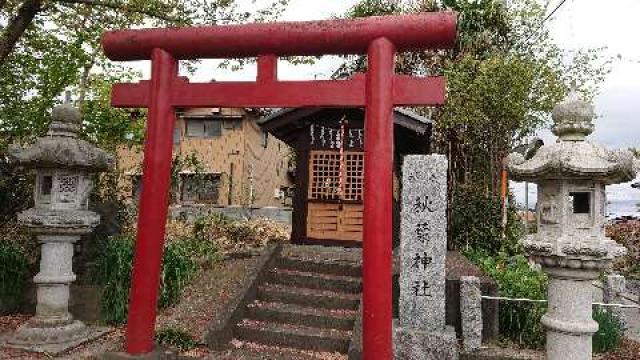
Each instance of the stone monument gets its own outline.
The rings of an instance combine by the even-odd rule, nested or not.
[[[548,311],[542,318],[542,323],[547,330],[546,359],[551,360],[587,360],[592,358],[592,335],[598,330],[598,325],[592,318],[592,280],[596,279],[601,270],[609,268],[615,258],[624,254],[626,249],[605,236],[604,230],[606,209],[606,185],[630,181],[635,178],[633,155],[628,151],[611,151],[586,141],[585,137],[593,132],[594,109],[590,104],[579,99],[576,92],[572,91],[566,100],[556,106],[553,112],[553,133],[559,137],[556,143],[543,146],[531,159],[526,160],[519,154],[511,154],[506,163],[514,180],[538,183],[538,198],[537,213],[538,233],[532,235],[525,241],[524,246],[530,257],[542,266],[549,276],[548,297],[549,302]]]
[[[463,348],[465,352],[470,352],[480,349],[482,342],[482,332],[483,328],[482,313],[482,297],[479,278],[474,276],[462,276],[460,279],[460,307]]]
[[[33,279],[37,289],[37,299],[36,314],[7,340],[5,346],[53,354],[59,353],[102,334],[105,330],[86,327],[81,321],[75,320],[68,310],[69,286],[76,279],[71,267],[75,244],[82,235],[89,234],[99,222],[99,215],[88,210],[88,198],[91,187],[90,174],[108,169],[113,164],[113,157],[78,137],[77,133],[82,121],[80,112],[67,103],[53,109],[49,133],[25,149],[15,145],[10,148],[10,154],[21,165],[36,170],[36,184],[34,194],[35,206],[17,215],[19,222],[30,229],[41,245],[40,271]]]
[[[400,279],[399,319],[394,327],[395,359],[442,360],[457,359],[458,353],[456,336],[454,329],[445,325],[445,264],[447,239],[446,226],[447,192],[447,158],[442,155],[413,155],[404,157],[402,186],[400,248]]]

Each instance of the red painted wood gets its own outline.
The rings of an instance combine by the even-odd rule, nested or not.
[[[391,270],[393,131],[392,109],[394,105],[440,105],[444,103],[445,87],[443,78],[415,78],[393,75],[394,55],[397,50],[448,48],[454,45],[456,33],[456,19],[454,13],[428,13],[416,15],[377,17],[355,20],[334,20],[326,21],[118,31],[105,33],[102,46],[111,60],[152,60],[152,79],[138,84],[117,84],[112,90],[112,104],[117,107],[149,107],[145,150],[143,184],[129,311],[126,346],[129,354],[142,354],[152,351],[160,269],[167,211],[175,107],[308,107],[317,106],[366,107],[365,184],[363,295],[364,319],[364,359],[391,359]],[[277,56],[340,54],[369,54],[369,71],[366,78],[361,74],[348,81],[315,81],[277,82]],[[177,59],[249,57],[259,56],[257,82],[188,83],[186,79],[177,77]]]
[[[257,71],[257,82],[262,83],[269,83],[277,81],[277,64],[278,58],[274,55],[265,55],[258,57],[257,63],[258,64]]]
[[[144,354],[152,351],[154,344],[154,331],[160,274],[168,206],[173,143],[173,131],[175,123],[175,114],[170,102],[172,87],[178,71],[177,61],[166,51],[156,48],[152,53],[152,75],[150,85],[150,101],[145,140],[143,170],[143,186],[140,203],[130,297],[126,337],[126,349],[129,354]]]
[[[372,17],[354,20],[333,20],[321,21],[269,23],[219,26],[111,31],[103,34],[102,43],[106,56],[112,60],[140,60],[149,59],[153,48],[165,49],[178,59],[253,57],[265,54],[274,54],[280,56],[340,54],[365,54],[371,41],[381,37],[386,37],[400,50],[412,50],[432,48],[449,48],[454,45],[456,37],[456,15],[452,12],[435,12],[412,15]]]
[[[188,83],[181,81],[175,83],[172,92],[172,105],[176,107],[208,107],[212,106],[229,107],[299,107],[312,106],[361,107],[365,106],[364,76],[359,76],[350,80],[328,81],[278,81],[272,82],[267,79],[276,74],[269,73],[257,82],[234,82]],[[445,79],[441,77],[413,78],[406,76],[395,76],[393,88],[393,103],[399,106],[408,105],[443,105],[445,100]],[[148,107],[149,83],[145,81],[138,84],[114,84],[112,92],[112,107]]]
[[[364,184],[363,255],[363,357],[366,360],[389,360],[393,359],[392,348],[392,205],[393,137],[393,87],[396,48],[388,39],[382,38],[374,41],[369,48],[368,59],[369,68],[366,80],[365,139],[364,169],[365,173]]]

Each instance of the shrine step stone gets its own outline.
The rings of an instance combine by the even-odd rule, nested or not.
[[[238,338],[245,340],[267,345],[272,345],[303,349],[308,350],[347,353],[351,336],[351,331],[302,326],[298,325],[258,321],[245,319],[244,321],[238,324],[237,332]]]
[[[278,268],[283,269],[294,270],[306,272],[312,272],[333,275],[339,275],[357,277],[362,277],[362,268],[360,264],[346,263],[338,261],[315,259],[309,259],[289,257],[284,257],[284,256],[279,259]]]
[[[312,306],[319,308],[340,309],[340,308],[356,310],[360,301],[360,294],[343,293],[328,290],[300,288],[274,284],[266,284],[258,287],[258,299],[271,302],[283,302],[293,304]]]
[[[264,346],[277,346],[311,351],[347,353],[352,340],[352,332],[358,317],[362,285],[361,270],[358,253],[338,248],[330,248],[285,246],[258,284],[255,299],[246,305],[241,319],[236,325],[234,335],[239,341],[255,343]]]
[[[291,286],[318,289],[323,289],[351,293],[360,293],[362,288],[362,279],[351,276],[345,276],[293,270],[276,268],[270,272],[269,277],[270,282],[280,284]]]
[[[256,301],[248,306],[248,317],[255,320],[276,322],[281,323],[306,325],[321,328],[331,328],[343,330],[349,330],[353,329],[356,316],[356,310],[340,309],[330,309],[310,307],[284,303],[267,303]]]

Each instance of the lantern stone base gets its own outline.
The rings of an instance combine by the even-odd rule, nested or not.
[[[544,271],[549,275],[548,296],[549,301],[548,312],[543,316],[541,321],[547,332],[546,359],[551,360],[592,360],[592,336],[598,329],[598,323],[592,319],[592,281],[598,277],[599,267],[585,269],[577,266],[575,268],[550,266],[548,264],[543,266]],[[609,264],[605,261],[599,264],[604,268]]]
[[[111,331],[111,328],[99,327],[87,327],[81,321],[75,320],[65,325],[52,327],[48,327],[36,324],[31,321],[17,329],[15,333],[5,342],[4,347],[11,348],[20,349],[33,352],[47,353],[53,355],[59,354],[76,347],[82,344],[95,339]]]
[[[458,360],[458,343],[455,331],[453,327],[448,326],[441,332],[427,331],[423,331],[416,329],[400,327],[398,322],[394,321],[393,341],[394,343],[394,358],[397,360]]]

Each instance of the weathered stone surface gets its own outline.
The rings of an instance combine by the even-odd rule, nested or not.
[[[621,275],[615,274],[608,274],[604,277],[603,286],[603,302],[609,304],[624,304],[624,300],[623,295],[626,291],[626,284],[625,277]],[[621,308],[613,307],[607,308],[611,313],[615,314],[622,320],[623,318]]]
[[[608,274],[604,277],[603,288],[603,301],[606,303],[624,303],[621,295],[626,292],[626,284],[625,277],[621,275],[615,274]]]
[[[8,340],[6,346],[41,352],[56,353],[64,351],[102,334],[104,330],[86,327],[81,321],[75,320],[69,312],[70,284],[76,279],[72,267],[75,243],[79,240],[81,235],[90,233],[99,222],[100,216],[88,210],[88,197],[92,184],[88,173],[105,169],[110,166],[113,159],[105,152],[76,137],[82,119],[79,111],[68,105],[55,108],[52,114],[53,120],[48,136],[39,138],[32,146],[26,149],[15,147],[10,150],[12,154],[22,165],[35,168],[36,173],[35,206],[19,214],[18,219],[21,224],[31,229],[41,244],[40,270],[33,280],[37,288],[36,315],[18,329]]]
[[[559,142],[544,145],[531,159],[525,161],[523,154],[513,153],[508,158],[507,165],[513,179],[519,181],[527,181],[538,182],[542,180],[550,180],[568,177],[570,178],[596,180],[609,184],[634,180],[636,172],[633,154],[627,150],[618,150],[612,151],[584,140],[586,136],[593,132],[593,125],[592,121],[595,116],[593,108],[590,104],[579,99],[577,94],[574,90],[566,100],[555,107],[553,115],[554,122],[553,131],[560,138]]]
[[[460,278],[460,308],[462,325],[463,347],[465,351],[473,351],[480,348],[482,340],[483,323],[482,318],[482,303],[480,283],[480,279],[472,276],[464,276]]]
[[[399,314],[400,326],[425,331],[443,331],[445,324],[445,264],[446,254],[447,160],[445,156],[439,155],[417,156],[405,156],[403,167],[403,174],[400,253],[401,259]]]
[[[615,258],[624,254],[627,250],[605,236],[604,229],[606,209],[606,185],[634,180],[638,169],[632,154],[628,151],[611,151],[584,140],[593,130],[592,121],[595,115],[591,105],[578,99],[574,90],[566,100],[554,109],[554,133],[560,138],[556,143],[543,146],[529,161],[519,154],[512,154],[506,163],[513,179],[538,183],[538,199],[537,210],[538,232],[524,242],[525,249],[533,260],[540,264],[549,276],[548,295],[548,312],[540,320],[547,330],[546,356],[550,360],[591,360],[592,335],[598,330],[598,325],[592,318],[591,281],[597,278],[599,271],[609,268]]]
[[[85,327],[80,321],[75,321],[64,327],[41,328],[27,327],[26,331],[18,332],[22,334],[20,339],[12,338],[3,345],[6,347],[20,349],[32,352],[46,353],[54,356],[92,340],[96,339],[113,330],[111,328],[99,327]]]
[[[394,349],[394,358],[398,360],[458,360],[458,346],[455,331],[452,327],[448,327],[444,328],[440,331],[423,331],[410,328],[399,327],[395,322],[393,335]]]
[[[57,107],[52,112],[53,121],[50,127],[49,136],[38,138],[35,143],[26,148],[14,145],[9,148],[10,155],[22,165],[33,168],[55,168],[59,167],[74,168],[82,168],[91,171],[103,171],[113,166],[114,160],[112,156],[88,142],[77,137],[77,132],[82,119],[79,111],[70,105],[65,104]]]

